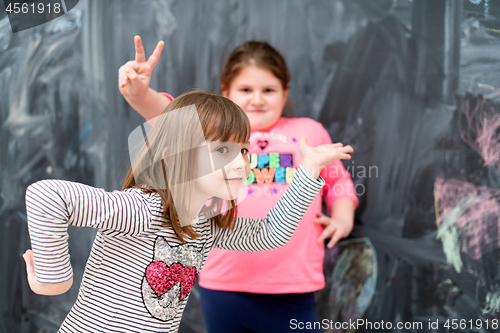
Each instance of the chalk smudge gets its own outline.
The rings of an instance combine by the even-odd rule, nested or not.
[[[460,133],[463,140],[466,143],[483,158],[485,166],[495,165],[496,167],[500,167],[500,110],[490,101],[482,97],[474,98],[470,95],[463,97],[461,105],[461,109],[459,113],[462,119],[459,119],[459,127],[466,125],[466,129],[460,128]]]
[[[436,203],[437,224],[439,228],[438,236],[443,240],[443,248],[449,262],[453,264],[456,271],[460,272],[461,265],[458,253],[458,249],[473,259],[478,259],[488,252],[500,245],[500,239],[498,238],[500,207],[498,200],[500,196],[500,190],[481,186],[477,186],[471,183],[454,179],[446,180],[439,176],[435,183],[434,192]]]
[[[491,288],[494,290],[490,290],[486,296],[486,306],[482,309],[481,310],[483,314],[489,314],[496,313],[500,312],[500,285],[496,284]]]
[[[359,238],[340,242],[332,249],[327,249],[325,255],[325,263],[326,287],[321,292],[317,303],[322,318],[328,318],[335,321],[342,321],[355,320],[362,317],[372,300],[375,292],[378,268],[375,249],[368,238]]]

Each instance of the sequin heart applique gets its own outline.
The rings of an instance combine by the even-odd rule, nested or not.
[[[142,297],[145,307],[152,317],[164,321],[174,318],[178,313],[186,304],[188,296],[193,287],[197,277],[202,267],[204,258],[203,250],[186,244],[171,246],[164,237],[160,236],[155,239],[153,258],[146,268],[141,287]]]
[[[181,291],[179,299],[180,300],[184,299],[190,292],[195,283],[197,277],[196,268],[194,267],[186,267],[176,262],[169,267],[163,262],[153,262],[147,267],[146,274],[146,278],[149,284],[159,297],[169,290],[177,283],[181,282]]]

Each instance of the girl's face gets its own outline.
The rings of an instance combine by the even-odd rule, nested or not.
[[[251,129],[257,131],[264,130],[274,125],[280,118],[287,99],[289,89],[283,89],[281,81],[268,70],[252,65],[248,65],[233,79],[228,90],[224,91],[223,95],[237,104],[247,115],[250,121]]]
[[[227,143],[221,142],[208,142],[208,159],[205,153],[197,162],[197,170],[206,170],[208,165],[212,171],[214,167],[216,170],[208,174],[205,174],[195,179],[195,190],[201,195],[207,199],[215,196],[222,199],[229,200],[236,199],[241,188],[244,184],[250,173],[250,167],[248,155],[249,143],[239,143],[231,142]]]

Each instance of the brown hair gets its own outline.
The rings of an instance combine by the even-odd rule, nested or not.
[[[164,167],[168,165],[187,166],[195,160],[195,150],[185,147],[195,147],[204,141],[230,141],[244,143],[249,142],[250,132],[250,122],[242,109],[229,99],[212,93],[195,91],[183,94],[172,101],[157,119],[140,151],[135,158],[123,184],[122,190],[129,188],[139,188],[145,193],[156,193],[160,196],[163,207],[162,215],[166,220],[164,226],[173,228],[178,239],[183,242],[185,236],[195,239],[199,236],[190,225],[180,226],[179,222],[184,218],[181,211],[176,209],[175,202],[178,207],[183,207],[188,201],[193,190],[192,186],[173,189],[176,184],[181,184],[194,178],[194,167]],[[213,218],[220,228],[233,229],[236,222],[237,212],[237,206],[234,200],[227,201],[220,199],[214,199],[209,207],[204,207],[209,213],[222,212],[223,206],[228,207],[225,214],[217,214]],[[176,154],[169,158],[167,164],[163,159],[164,148],[168,146],[168,152]],[[201,125],[201,131],[191,130],[197,123]],[[181,118],[171,118],[165,120],[167,116],[180,114]],[[193,109],[195,114],[190,113]]]
[[[246,66],[253,65],[270,71],[281,83],[284,90],[287,90],[291,77],[290,72],[283,57],[279,52],[266,42],[258,41],[248,41],[238,46],[232,51],[222,67],[221,76],[221,82],[220,93],[228,90],[233,80]],[[283,116],[289,116],[291,112],[291,105],[287,102],[283,111]]]

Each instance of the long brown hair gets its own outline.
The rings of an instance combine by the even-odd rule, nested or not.
[[[289,84],[291,77],[289,69],[283,56],[267,42],[251,40],[253,41],[247,41],[235,48],[230,54],[223,65],[221,73],[221,83],[220,92],[228,91],[234,78],[247,66],[253,65],[270,71],[281,83],[283,90],[289,89]],[[292,105],[287,101],[282,116],[286,117],[290,117],[292,112]]]
[[[122,190],[129,188],[139,188],[145,193],[156,193],[160,196],[163,207],[162,215],[166,220],[164,226],[173,228],[178,239],[183,242],[185,236],[195,239],[199,236],[190,225],[181,226],[179,222],[184,218],[182,210],[175,207],[184,207],[189,200],[193,190],[192,186],[180,188],[176,186],[194,178],[194,169],[191,165],[195,159],[194,150],[185,147],[195,147],[205,140],[210,141],[234,142],[245,143],[249,141],[250,133],[250,124],[247,117],[240,107],[230,100],[222,96],[206,92],[194,91],[179,96],[171,102],[157,119],[156,123],[147,136],[146,142],[142,145],[129,170],[123,185]],[[208,210],[214,209],[220,212],[225,204],[227,210],[224,214],[213,216],[219,227],[233,229],[235,224],[237,215],[237,207],[234,200],[227,201],[220,199],[214,199]],[[173,157],[168,159],[168,164],[164,159],[165,146]],[[201,124],[201,131],[193,130],[195,124]],[[181,114],[180,118],[166,118],[174,114]],[[174,165],[179,167],[165,167]],[[188,112],[194,110],[195,114]]]

